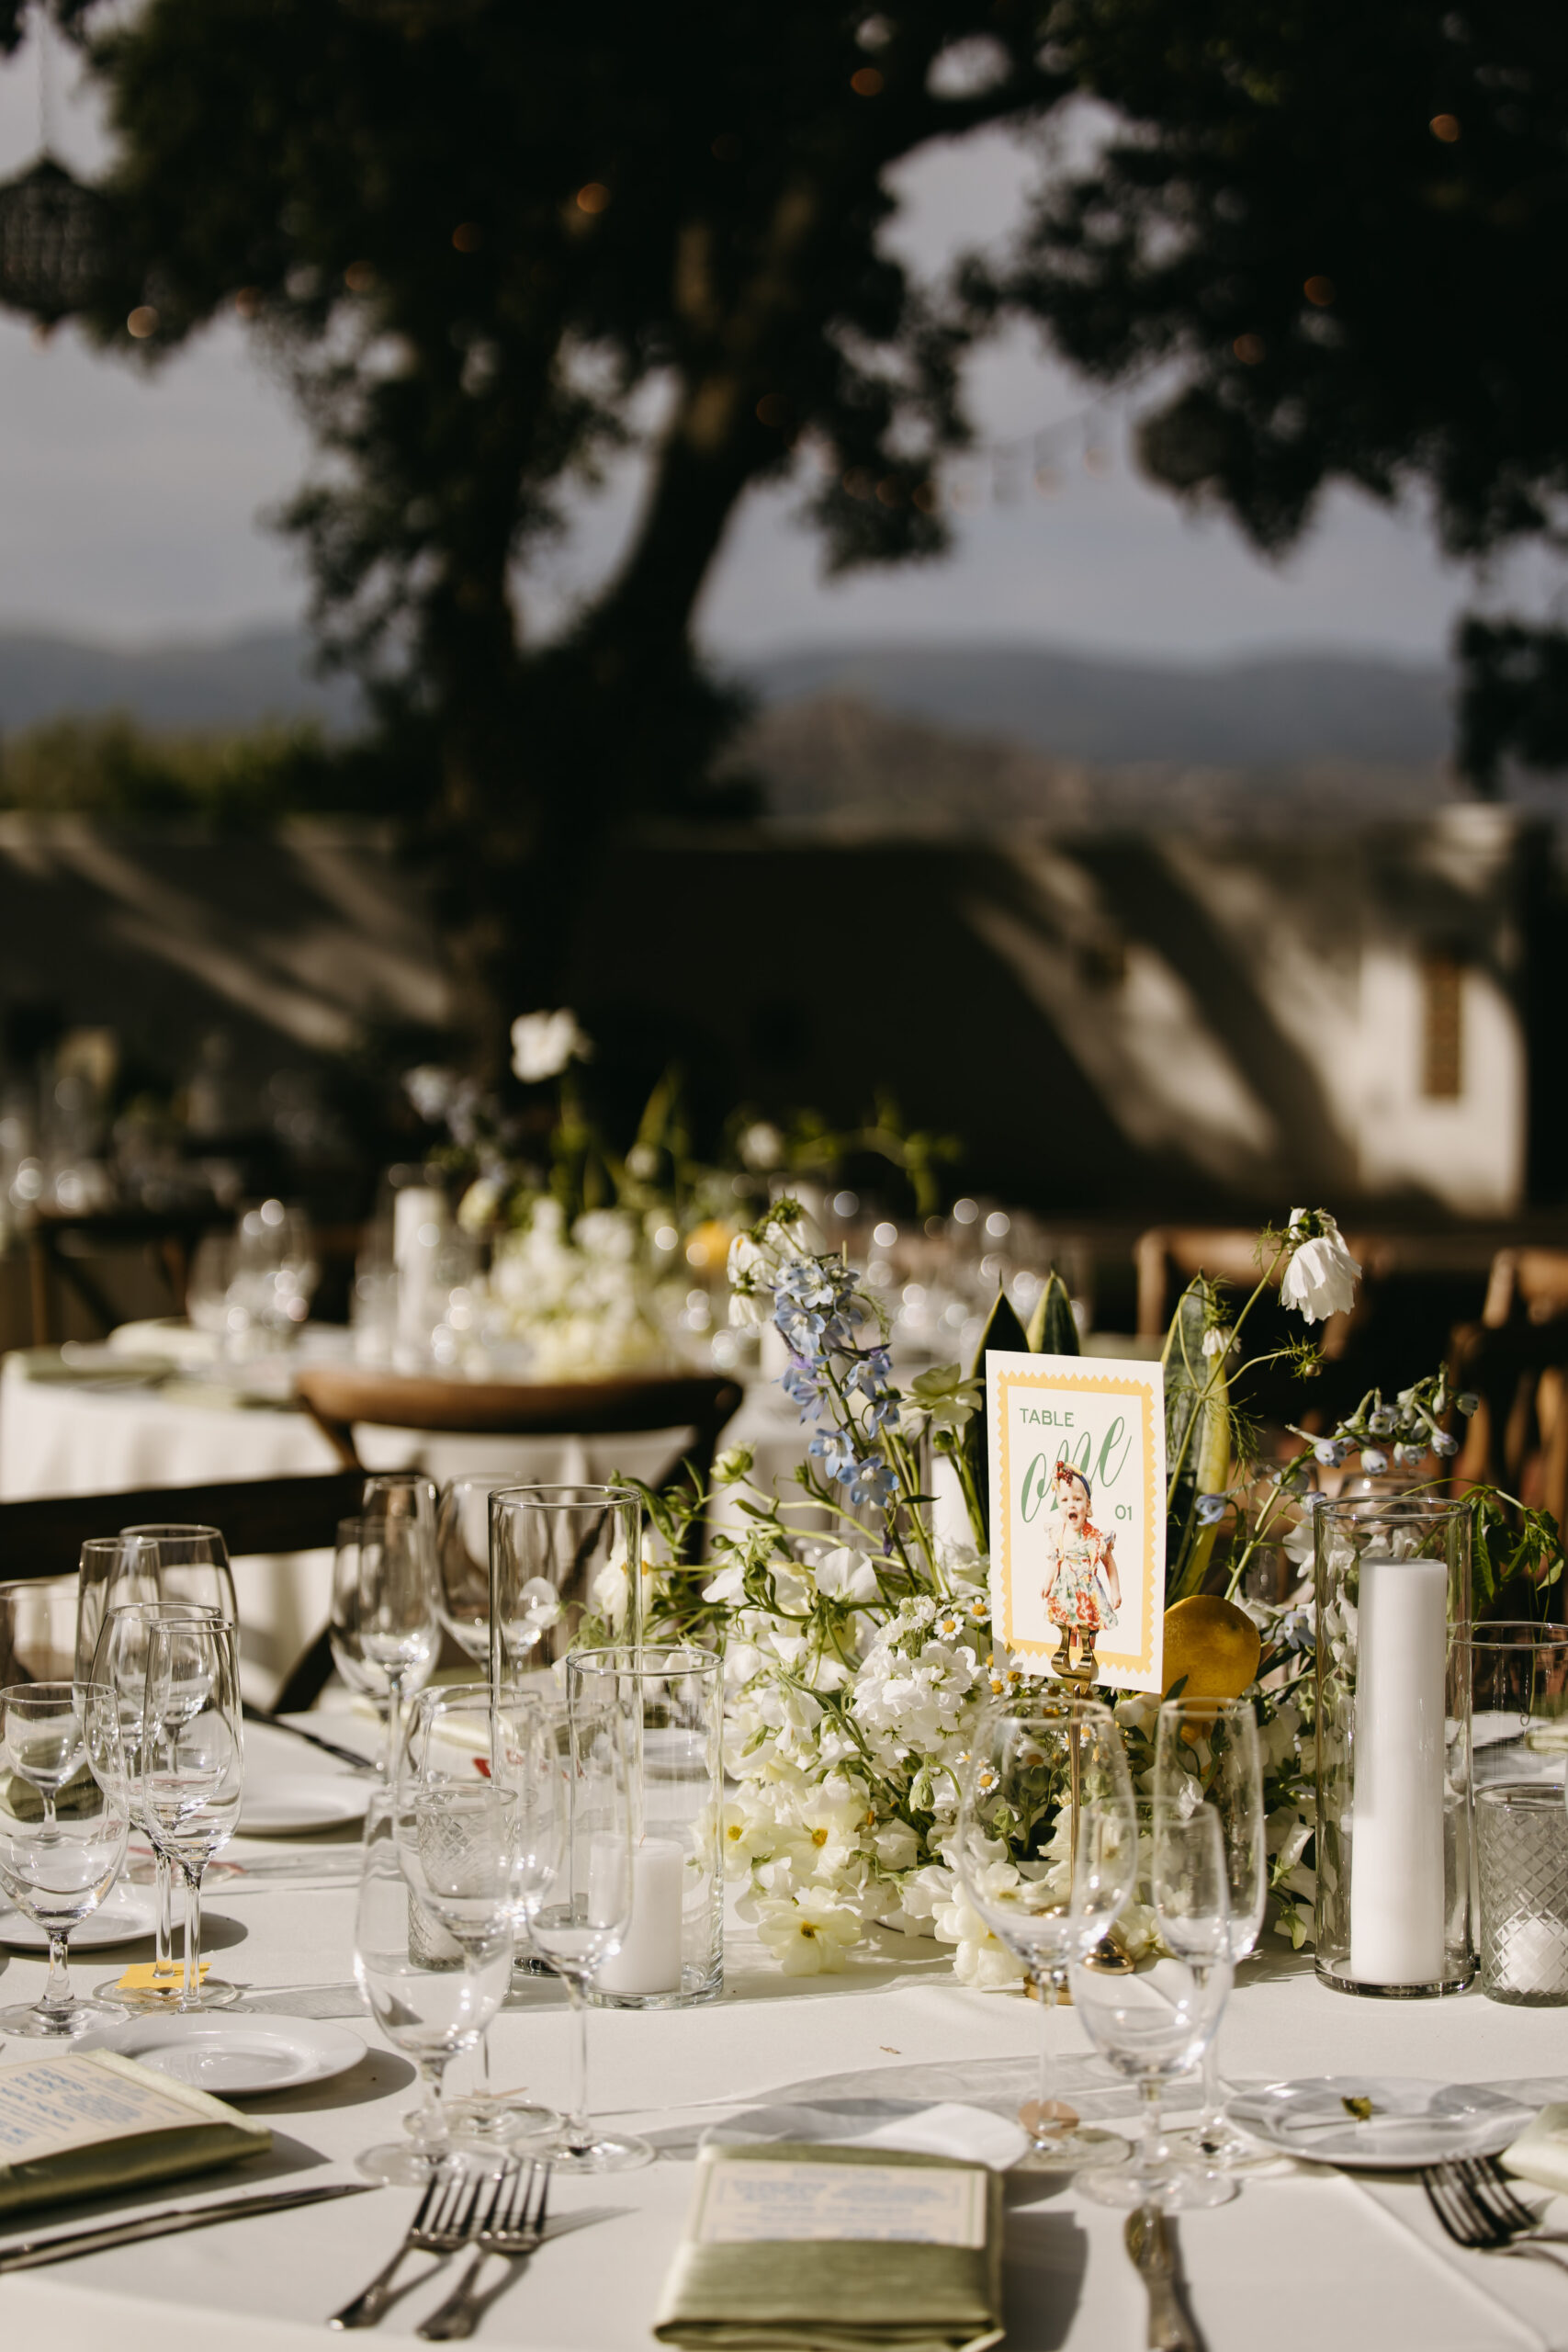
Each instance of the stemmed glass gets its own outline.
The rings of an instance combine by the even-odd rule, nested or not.
[[[1048,2018],[1073,1964],[1093,1951],[1130,1897],[1136,1873],[1137,1829],[1131,1779],[1119,1730],[1108,1707],[1098,1702],[1042,1694],[1024,1708],[989,1708],[976,1724],[952,1852],[965,1895],[974,1911],[1024,1966],[1042,2008],[1038,2098],[1020,2112],[1035,2143],[1031,2168],[1080,2169],[1125,2162],[1127,2151],[1121,2135],[1083,2129],[1074,2109],[1054,2096]]]
[[[441,1623],[466,1655],[482,1668],[487,1665],[491,1648],[490,1540],[491,1498],[496,1491],[516,1487],[515,1472],[491,1471],[456,1476],[441,1490],[435,1524],[436,1605]]]
[[[1268,1879],[1261,1760],[1256,1713],[1250,1699],[1225,1700],[1180,1697],[1162,1703],[1156,1727],[1155,1775],[1156,1824],[1167,1812],[1185,1820],[1202,1804],[1213,1811],[1219,1825],[1226,1870],[1229,1920],[1229,1956],[1234,1966],[1254,1951],[1264,1917]],[[1232,2165],[1256,2159],[1258,2151],[1227,2122],[1217,2065],[1217,2034],[1205,2044],[1202,2061],[1203,2113],[1194,2132],[1173,2135],[1171,2144],[1196,2154],[1205,2165]]]
[[[478,2042],[509,1990],[513,1956],[512,1916],[515,1894],[511,1807],[477,1775],[468,1800],[422,1802],[405,1789],[377,1792],[367,1810],[356,1918],[354,1968],[366,2007],[387,2039],[415,2060],[425,2098],[411,2120],[412,2143],[377,2145],[357,2158],[364,2177],[386,2184],[423,2184],[454,2152],[441,2098],[444,2075],[452,2056]]]
[[[101,1630],[114,1610],[141,1603],[179,1604],[208,1611],[220,1621],[238,1627],[237,1600],[225,1540],[219,1529],[200,1523],[163,1522],[132,1526],[109,1538],[91,1539],[82,1545],[78,1574],[76,1656],[78,1678],[89,1672]],[[173,1866],[167,1854],[154,1842],[155,1971],[161,1982],[172,1967]],[[154,1988],[142,1995],[118,1993],[112,1980],[96,1989],[133,2007],[161,2007],[164,1996]],[[139,1708],[142,1690],[138,1685],[135,1701]]]
[[[129,1792],[112,1694],[95,1685],[39,1681],[0,1690],[0,1755],[6,1769],[0,1789],[0,1884],[12,1903],[49,1937],[49,1974],[40,2000],[0,2010],[0,2030],[33,2039],[70,2039],[97,2023],[105,2013],[98,2002],[75,1999],[70,1988],[67,1960],[70,1933],[108,1895],[124,1860],[130,1824]]]
[[[381,1764],[383,1781],[391,1785],[400,1742],[405,1696],[421,1689],[434,1669],[439,1654],[440,1630],[434,1611],[429,1544],[416,1516],[401,1512],[391,1515],[363,1516],[340,1522],[334,1563],[329,1640],[339,1673],[349,1688],[386,1701],[386,1730]]]
[[[203,1985],[200,1970],[200,1883],[208,1862],[232,1835],[240,1815],[243,1777],[243,1733],[234,1628],[210,1616],[175,1615],[163,1609],[146,1625],[146,1664],[139,1775],[141,1804],[152,1836],[179,1867],[186,1885],[184,1980],[168,2005],[182,2011],[220,2006],[234,1998],[239,1988],[218,1981]]]
[[[74,1577],[0,1583],[0,1687],[10,1687],[30,1682],[70,1679],[74,1670],[76,1583]]]
[[[514,1927],[519,1932],[542,1872],[536,1840],[539,1808],[550,1800],[551,1781],[545,1764],[552,1714],[543,1697],[514,1685],[442,1684],[418,1694],[412,1710],[400,1761],[399,1795],[405,1807],[420,1794],[434,1798],[461,1794],[482,1780],[510,1793],[516,1827]],[[554,2110],[530,2100],[524,2086],[500,2092],[491,2088],[491,2040],[488,2026],[479,2042],[484,2089],[445,2100],[449,2126],[483,2146],[504,2145],[520,2135],[549,2130],[560,2121]]]
[[[534,1663],[533,1651],[544,1644],[543,1663],[555,1663],[578,1640],[584,1617],[598,1618],[608,1638],[635,1648],[641,1636],[641,1498],[635,1487],[610,1485],[514,1485],[493,1489],[490,1508],[490,1561],[491,1679],[500,1683]]]
[[[631,1693],[604,1675],[582,1676],[568,1657],[566,1704],[551,1711],[531,1834],[532,1864],[523,1894],[527,1938],[534,1952],[562,1980],[577,2020],[575,2092],[559,2130],[529,2148],[567,2173],[610,2173],[650,2163],[653,2151],[640,2139],[596,2132],[588,2109],[587,1994],[602,1964],[619,1951],[631,1917],[635,1826],[634,1770],[637,1751]]]
[[[1156,1815],[1153,1886],[1156,1919],[1170,1957],[1133,1973],[1110,1974],[1075,1962],[1070,1973],[1072,1996],[1090,2041],[1116,2073],[1136,2082],[1142,2098],[1144,2128],[1137,2163],[1127,2173],[1089,2173],[1077,2185],[1089,2199],[1119,2208],[1156,2204],[1167,2210],[1207,2207],[1226,2201],[1236,2194],[1236,2182],[1224,2174],[1173,2163],[1161,2129],[1161,2090],[1163,2083],[1191,2069],[1216,2031],[1232,1980],[1226,1866],[1218,1815],[1213,1807],[1201,1804],[1183,1818],[1168,1808]]]

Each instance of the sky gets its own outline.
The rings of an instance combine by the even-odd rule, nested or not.
[[[1139,477],[1129,458],[1130,407],[1099,409],[1092,431],[1111,461],[1100,474],[1086,469],[1078,425],[1064,435],[1060,490],[998,506],[976,470],[958,482],[972,497],[946,561],[825,582],[815,538],[792,518],[805,487],[754,494],[739,514],[704,592],[700,628],[714,652],[744,656],[828,640],[1021,640],[1185,662],[1294,645],[1440,660],[1455,616],[1476,594],[1471,576],[1439,560],[1420,514],[1390,512],[1348,492],[1328,498],[1307,541],[1281,566],[1258,559],[1223,517],[1197,519]],[[42,628],[123,645],[218,637],[300,618],[307,587],[294,551],[265,521],[308,472],[310,446],[284,390],[263,371],[237,322],[216,326],[156,370],[93,354],[68,326],[40,345],[25,323],[0,317],[0,627]],[[901,211],[889,242],[923,269],[1002,230],[1032,168],[1013,142],[990,136],[926,150],[900,173]],[[1021,334],[980,356],[971,379],[972,409],[981,433],[1007,441],[1081,416],[1095,396]],[[548,631],[604,571],[635,517],[639,485],[634,461],[580,512],[569,544],[520,586],[530,629]],[[40,111],[36,47],[0,69],[0,179],[25,168],[39,151]],[[102,150],[90,106],[73,87],[74,62],[53,43],[50,109],[53,145],[72,166],[89,174]]]

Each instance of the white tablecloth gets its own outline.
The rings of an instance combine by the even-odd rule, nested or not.
[[[91,1382],[31,1378],[28,1355],[18,1351],[0,1366],[0,1500],[324,1472],[340,1466],[326,1439],[307,1414],[283,1404],[243,1407],[206,1405],[192,1383],[170,1394],[158,1386],[95,1388]],[[506,1470],[525,1480],[600,1480],[617,1468],[652,1481],[674,1465],[686,1433],[676,1430],[642,1436],[557,1440],[443,1434],[365,1427],[355,1430],[357,1450],[368,1467],[395,1468],[420,1463],[440,1482],[465,1471]],[[330,1554],[310,1553],[236,1562],[248,1695],[264,1702],[326,1619],[330,1592]],[[805,1448],[797,1412],[775,1388],[763,1384],[750,1390],[723,1442],[745,1439],[756,1447],[756,1476],[786,1478]],[[75,1561],[62,1558],[62,1573],[74,1570]]]
[[[1039,2013],[1016,1997],[958,1988],[938,1947],[901,1941],[838,1977],[786,1980],[750,1943],[731,1939],[725,1998],[709,2008],[661,2014],[596,2013],[591,2020],[594,2107],[663,2139],[661,2161],[639,2173],[553,2186],[552,2212],[567,2228],[522,2269],[484,2322],[481,2340],[550,2352],[646,2352],[660,2286],[692,2194],[691,2145],[699,2129],[757,2099],[832,2077],[821,2096],[1015,2098],[1026,2089]],[[1461,2255],[1438,2234],[1415,2181],[1303,2169],[1248,2178],[1231,2206],[1181,2217],[1176,2230],[1192,2305],[1211,2352],[1520,2352],[1522,2347],[1568,2347],[1568,2281],[1543,2264]],[[340,2203],[86,2257],[66,2267],[0,2278],[3,2340],[51,2352],[161,2352],[201,2343],[243,2352],[323,2339],[321,2323],[383,2262],[412,2211],[413,2192],[384,2190]],[[1504,2009],[1473,1994],[1449,2002],[1393,2004],[1350,1999],[1321,1989],[1304,1962],[1280,1954],[1253,1964],[1225,2018],[1221,2055],[1231,2079],[1359,2069],[1538,2086],[1540,2097],[1568,2096],[1565,2012]],[[1014,2175],[1008,2185],[1009,2352],[1131,2352],[1145,2342],[1144,2294],[1122,2250],[1122,2219],[1036,2176]],[[367,2063],[337,2082],[253,2103],[276,2133],[272,2157],[226,2177],[48,2217],[63,2223],[270,2181],[349,2177],[355,2152],[396,2132],[412,2095],[408,2068],[360,2015]],[[340,2014],[351,2010],[352,1890],[212,1892],[214,1964],[258,1989],[315,1983],[344,1987]],[[496,2077],[558,2102],[569,2088],[570,2023],[558,1992],[546,1982],[492,2028]],[[1086,2112],[1106,2097],[1124,2111],[1132,2094],[1111,2089],[1070,2013],[1053,2020]],[[451,2271],[412,2292],[381,2324],[379,2341],[402,2344],[447,2288]],[[42,1962],[16,1956],[0,1978],[0,2000],[17,2000],[42,1984]],[[305,1751],[252,1726],[252,1758],[298,1770]],[[108,1970],[86,1954],[75,1973],[88,1985]],[[27,2056],[29,2045],[7,2040],[4,2061]],[[279,1847],[235,1841],[234,1856]]]

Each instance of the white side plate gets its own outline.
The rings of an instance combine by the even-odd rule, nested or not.
[[[1296,2157],[1348,2168],[1404,2170],[1458,2157],[1477,2157],[1500,2152],[1523,2130],[1534,2111],[1479,2085],[1456,2085],[1415,2078],[1346,2075],[1290,2080],[1229,2099],[1225,2113],[1247,2132],[1275,2149]],[[1359,2121],[1343,2106],[1346,2099],[1369,2099],[1373,2112]]]
[[[68,1943],[71,1957],[88,1950],[122,1945],[153,1936],[156,1926],[156,1901],[152,1890],[130,1885],[122,1881],[115,1885],[100,1907],[73,1930]],[[48,1952],[48,1939],[43,1931],[19,1912],[0,1908],[0,1944],[19,1951]]]
[[[246,1779],[237,1834],[251,1836],[296,1835],[361,1821],[366,1815],[369,1782],[345,1772],[285,1774],[266,1770]]]
[[[341,2025],[315,2019],[213,2012],[186,2016],[152,2014],[87,2032],[71,2044],[74,2050],[108,2049],[220,2098],[264,2095],[330,2079],[351,2069],[366,2056],[367,2045],[357,2034]]]

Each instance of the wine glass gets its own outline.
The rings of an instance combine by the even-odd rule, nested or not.
[[[76,1656],[78,1675],[88,1672],[102,1626],[115,1609],[141,1602],[184,1604],[209,1611],[238,1628],[237,1600],[225,1539],[219,1529],[203,1523],[157,1522],[125,1528],[117,1537],[91,1539],[83,1545],[79,1562]],[[172,1969],[173,1865],[168,1856],[154,1840],[155,1968],[160,1980]],[[130,1996],[132,2006],[161,2007],[164,1996],[151,1988],[144,1996]],[[124,2000],[112,1979],[96,1989],[101,1996]]]
[[[45,1933],[49,1942],[49,1974],[40,2000],[0,2010],[0,2031],[29,2038],[67,2041],[99,2022],[106,2013],[99,2003],[73,1996],[67,1962],[70,1933],[107,1896],[124,1862],[130,1823],[129,1792],[112,1694],[98,1686],[64,1680],[30,1682],[0,1690],[0,1755],[6,1769],[0,1785],[0,1886],[16,1907]]]
[[[481,1780],[512,1794],[516,1827],[514,1926],[519,1932],[540,1870],[536,1831],[538,1806],[551,1786],[545,1761],[551,1724],[543,1697],[515,1685],[442,1684],[419,1693],[410,1713],[399,1769],[399,1795],[406,1806],[418,1790],[433,1796],[473,1787]],[[560,2120],[555,2111],[529,2099],[525,2087],[491,2089],[490,2037],[488,2027],[479,2041],[484,2089],[445,2100],[449,2127],[484,2146],[503,2146],[518,2136],[552,2128]]]
[[[423,2184],[454,2152],[442,2103],[443,2078],[452,2056],[478,2042],[507,1994],[512,1973],[513,1887],[506,1830],[506,1809],[477,1777],[470,1809],[430,1807],[422,1821],[421,1804],[392,1789],[376,1792],[367,1810],[355,1926],[354,1969],[363,2000],[384,2036],[416,2063],[425,2098],[410,2122],[412,2143],[377,2145],[358,2157],[358,2168],[366,2177],[386,2184]],[[461,1866],[455,1871],[436,1855],[439,1841],[457,1847]],[[466,1890],[457,1900],[446,1899],[446,1889]]]
[[[1077,2169],[1125,2162],[1127,2151],[1121,2135],[1084,2129],[1073,2109],[1054,2096],[1048,2017],[1066,1980],[1068,1966],[1092,1953],[1133,1892],[1136,1871],[1137,1832],[1132,1784],[1120,1732],[1109,1709],[1099,1702],[1041,1693],[1014,1707],[1004,1704],[985,1711],[976,1725],[952,1853],[965,1896],[977,1916],[1023,1964],[1042,2007],[1038,2098],[1020,2112],[1034,2142],[1031,2168]]]
[[[392,1518],[356,1518],[340,1522],[334,1560],[330,1631],[331,1646],[338,1672],[348,1688],[386,1701],[386,1729],[381,1763],[382,1778],[389,1786],[395,1775],[405,1695],[418,1690],[428,1679],[438,1659],[440,1640],[426,1556],[415,1521],[400,1515]]]
[[[635,1820],[634,1769],[637,1751],[631,1695],[604,1675],[584,1676],[567,1659],[567,1702],[551,1709],[530,1828],[533,1863],[524,1893],[525,1927],[532,1951],[562,1980],[577,2018],[575,2092],[559,2130],[529,2147],[565,2173],[608,2173],[634,2168],[651,2162],[652,2151],[642,2140],[596,2132],[588,2111],[587,1994],[600,1967],[619,1950],[630,1922]]]
[[[239,1988],[218,1980],[203,1985],[200,1971],[200,1884],[207,1864],[233,1834],[241,1809],[243,1772],[243,1732],[234,1628],[212,1616],[175,1616],[164,1610],[150,1618],[146,1627],[146,1666],[140,1765],[141,1803],[152,1835],[179,1867],[186,1887],[184,1978],[180,1991],[165,2003],[182,2011],[225,2006]]]
[[[215,1340],[220,1359],[228,1355],[234,1341],[243,1338],[249,1325],[249,1315],[231,1294],[239,1255],[232,1233],[208,1233],[199,1239],[191,1260],[186,1284],[185,1313],[194,1328]]]
[[[1152,1891],[1160,1932],[1170,1957],[1130,1973],[1110,1974],[1075,1962],[1070,1972],[1072,1997],[1089,2039],[1115,2072],[1136,2082],[1143,2102],[1143,2135],[1136,2164],[1125,2173],[1089,2173],[1077,2183],[1084,2196],[1115,2208],[1156,2204],[1166,2210],[1208,2207],[1227,2201],[1236,2194],[1236,2182],[1224,2174],[1173,2163],[1161,2129],[1161,2091],[1163,2083],[1191,2069],[1216,2031],[1232,1980],[1227,1871],[1218,1814],[1201,1804],[1183,1818],[1168,1807],[1156,1816]]]
[[[0,1584],[0,1688],[31,1682],[70,1679],[75,1669],[76,1578],[66,1577]]]
[[[613,1485],[499,1485],[491,1497],[491,1679],[499,1682],[524,1669],[543,1643],[543,1663],[555,1663],[578,1641],[584,1618],[597,1618],[611,1638],[636,1647],[641,1634],[641,1498],[635,1487]]]
[[[466,1655],[482,1668],[489,1662],[491,1644],[490,1546],[490,1503],[495,1491],[515,1487],[515,1472],[491,1472],[458,1474],[442,1488],[437,1508],[435,1534],[436,1604],[441,1623]]]
[[[1229,1955],[1234,1966],[1254,1951],[1263,1920],[1268,1882],[1261,1758],[1256,1712],[1251,1701],[1179,1697],[1163,1702],[1157,1721],[1155,1773],[1156,1822],[1168,1811],[1182,1820],[1204,1804],[1213,1810],[1218,1820],[1226,1866],[1229,1915]],[[1174,2135],[1171,2142],[1211,2166],[1256,2160],[1258,2151],[1226,2121],[1223,2109],[1224,2094],[1217,2067],[1217,2034],[1205,2044],[1202,2060],[1203,2113],[1195,2132]]]

